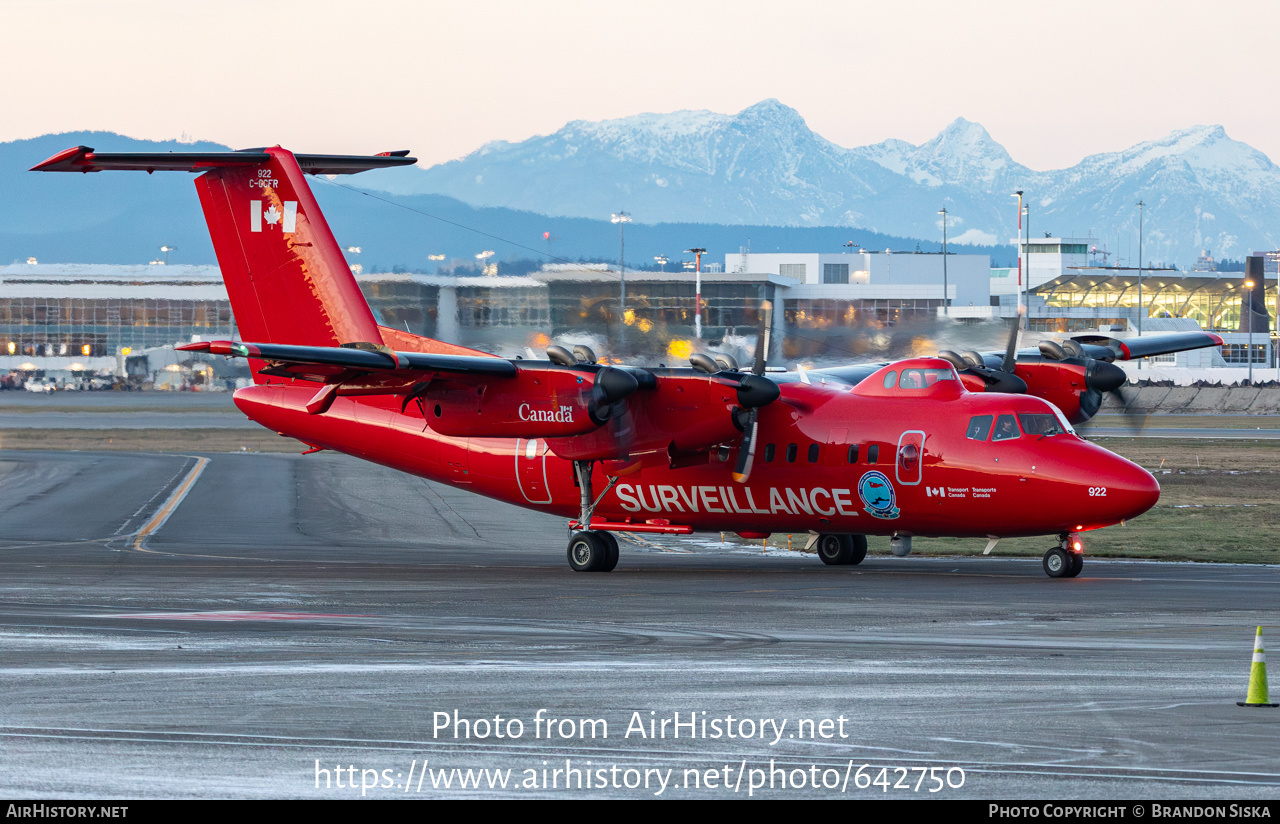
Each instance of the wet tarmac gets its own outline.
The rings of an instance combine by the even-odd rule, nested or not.
[[[1089,561],[1078,580],[1049,580],[1037,560],[869,557],[860,567],[827,568],[809,554],[719,544],[716,536],[622,542],[622,560],[613,574],[572,573],[565,562],[565,522],[336,455],[159,455],[0,451],[0,794],[13,797],[511,797],[567,794],[576,797],[909,797],[934,795],[969,798],[1275,798],[1280,779],[1275,753],[1280,710],[1243,709],[1255,628],[1280,624],[1280,567]]]

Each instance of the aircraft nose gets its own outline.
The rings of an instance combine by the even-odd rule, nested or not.
[[[1135,517],[1147,511],[1158,502],[1160,494],[1159,484],[1151,473],[1139,466],[1123,458],[1117,456],[1114,464],[1106,475],[1108,484],[1106,497],[1110,497],[1120,519],[1127,519]]]

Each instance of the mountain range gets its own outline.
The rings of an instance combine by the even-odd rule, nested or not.
[[[1280,247],[1280,169],[1259,151],[1227,136],[1222,126],[1196,126],[1117,152],[1092,155],[1066,170],[1036,171],[1017,163],[981,125],[959,118],[921,146],[898,140],[844,149],[811,131],[797,111],[770,98],[731,116],[702,110],[647,114],[599,122],[573,121],[553,134],[517,142],[493,141],[464,158],[408,173],[376,171],[360,181],[361,185],[403,195],[431,193],[450,196],[471,205],[525,210],[551,216],[601,218],[623,209],[639,223],[686,222],[804,227],[831,226],[937,241],[941,236],[940,207],[948,208],[948,230],[953,242],[1004,245],[1017,233],[1017,211],[1010,193],[1025,190],[1033,233],[1095,238],[1124,255],[1128,244],[1135,266],[1140,200],[1145,202],[1142,218],[1147,259],[1187,264],[1206,248],[1220,258]]]
[[[768,99],[734,115],[700,111],[648,114],[601,122],[573,121],[549,136],[487,144],[464,158],[432,166],[377,171],[313,185],[342,245],[360,246],[365,269],[433,269],[431,253],[470,262],[480,250],[495,249],[499,265],[521,258],[618,260],[619,232],[608,216],[623,209],[636,221],[626,226],[626,258],[631,267],[702,245],[714,260],[748,245],[755,251],[840,251],[849,240],[872,249],[937,251],[941,240],[940,208],[946,206],[949,238],[957,250],[991,255],[993,265],[1010,265],[1017,256],[1010,240],[1018,230],[1013,190],[1026,192],[1031,232],[1093,238],[1116,254],[1112,262],[1137,265],[1138,200],[1143,200],[1144,260],[1187,266],[1205,249],[1220,259],[1280,247],[1280,169],[1259,151],[1227,136],[1222,126],[1197,126],[1117,152],[1092,155],[1066,170],[1036,171],[1015,162],[981,125],[959,118],[921,146],[897,140],[845,149],[812,132],[794,109]],[[162,244],[179,247],[174,262],[213,263],[214,255],[188,174],[36,175],[24,170],[62,149],[82,143],[104,151],[226,151],[220,144],[142,141],[107,132],[76,132],[0,144],[0,260],[139,263],[153,258]]]
[[[190,174],[158,173],[36,174],[28,168],[70,146],[87,145],[101,151],[138,152],[173,151],[228,151],[220,144],[145,141],[106,132],[73,132],[0,144],[0,263],[19,262],[33,256],[42,263],[144,263],[160,256],[159,246],[178,247],[168,258],[173,263],[215,264],[216,260]],[[401,266],[410,271],[434,271],[439,265],[428,260],[428,255],[444,255],[449,261],[474,264],[476,253],[493,249],[500,273],[527,270],[531,260],[618,261],[620,229],[607,218],[555,217],[510,208],[473,206],[440,194],[394,194],[358,188],[371,173],[331,180],[312,178],[312,188],[341,246],[360,246],[362,254],[348,256],[367,271],[388,271]],[[628,224],[625,231],[627,267],[655,266],[654,257],[665,254],[676,268],[684,250],[696,245],[710,250],[709,261],[747,245],[757,251],[824,250],[838,252],[851,237],[847,228],[712,224],[704,221],[687,223]],[[860,231],[856,240],[878,249],[937,251],[939,243]],[[970,249],[1007,264],[1015,252],[1007,246]],[[412,167],[391,171],[403,174],[413,175]]]

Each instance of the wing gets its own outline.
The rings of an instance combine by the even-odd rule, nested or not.
[[[493,357],[403,352],[372,344],[323,347],[225,341],[210,341],[181,345],[176,349],[265,361],[259,373],[283,382],[314,384],[316,391],[305,407],[313,416],[326,413],[338,395],[400,395],[402,413],[413,402],[430,428],[445,436],[466,437],[544,438],[560,457],[581,460],[617,459],[648,452],[662,452],[670,460],[739,438],[735,414],[741,405],[739,388],[745,377],[738,373],[699,374],[693,370],[654,370],[580,363],[571,366],[545,361],[509,360]]]

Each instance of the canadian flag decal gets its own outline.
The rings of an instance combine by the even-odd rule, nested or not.
[[[251,212],[250,217],[250,228],[252,232],[262,232],[264,220],[270,230],[279,225],[283,233],[293,233],[296,227],[297,207],[297,201],[283,201],[283,212],[273,203],[269,201],[265,202],[255,199],[250,201]]]
[[[927,497],[945,497],[945,489],[942,487],[932,488],[934,487],[926,487]]]

